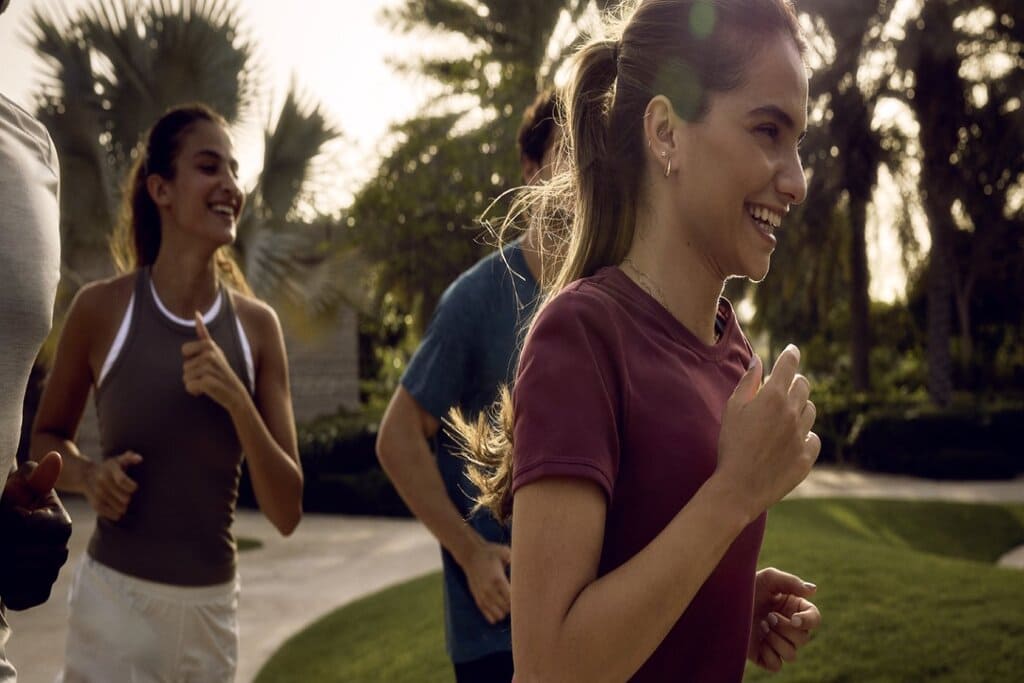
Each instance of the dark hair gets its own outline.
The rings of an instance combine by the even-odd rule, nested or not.
[[[111,250],[115,264],[119,271],[124,272],[151,265],[156,261],[161,245],[162,228],[159,211],[148,191],[147,178],[154,174],[173,181],[177,171],[176,163],[186,137],[198,122],[206,121],[228,129],[228,124],[222,116],[204,104],[193,103],[169,109],[148,131],[127,176],[124,188],[120,217],[111,240]],[[238,290],[248,293],[251,291],[231,252],[230,247],[221,247],[215,254],[218,275]]]
[[[668,98],[679,117],[696,122],[707,114],[711,94],[731,91],[743,85],[748,66],[768,41],[791,39],[802,55],[807,50],[791,0],[633,0],[622,4],[617,15],[607,17],[607,35],[591,39],[575,56],[574,72],[566,94],[563,170],[548,184],[524,189],[520,201],[533,209],[534,220],[557,222],[570,215],[571,227],[554,260],[562,265],[553,279],[542,281],[544,304],[571,282],[623,261],[633,240],[642,184],[646,175],[644,118],[649,102],[659,94]],[[469,462],[468,475],[480,490],[476,506],[490,509],[498,520],[511,516],[512,409],[507,391],[502,397],[487,416],[472,424],[454,414],[450,418]]]
[[[538,165],[542,164],[545,154],[551,143],[551,139],[556,125],[555,116],[556,98],[554,90],[549,88],[539,93],[534,100],[524,111],[517,136],[517,141],[521,157],[527,158],[533,161]]]

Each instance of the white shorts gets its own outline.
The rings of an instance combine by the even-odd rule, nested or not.
[[[120,573],[85,555],[76,569],[69,595],[70,612],[64,673],[56,679],[65,683],[221,683],[234,681],[237,664],[238,636],[237,612],[239,580],[213,586],[193,588],[146,581]]]

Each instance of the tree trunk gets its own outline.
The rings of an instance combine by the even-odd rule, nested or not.
[[[962,368],[968,368],[973,358],[973,338],[971,325],[970,298],[973,288],[972,283],[968,283],[961,291],[954,292],[960,337],[959,362]]]
[[[849,204],[851,232],[850,252],[851,278],[850,308],[851,314],[851,339],[852,383],[854,391],[863,393],[870,390],[870,318],[869,275],[867,263],[865,226],[867,202],[865,198],[851,196]]]
[[[953,11],[945,2],[924,3],[922,11],[922,35],[935,35],[934,41],[925,38],[914,69],[917,81],[910,103],[919,120],[922,152],[922,201],[927,215],[932,242],[929,257],[927,288],[927,330],[926,355],[928,366],[928,390],[933,402],[940,406],[947,406],[951,402],[953,390],[952,360],[950,350],[954,301],[954,266],[952,250],[955,227],[951,211],[952,202],[958,195],[961,180],[952,158],[958,143],[959,117],[965,109],[964,87],[959,76],[960,59],[955,52],[943,49],[943,39],[952,40]]]
[[[933,402],[940,406],[947,406],[951,402],[953,386],[952,377],[952,362],[949,345],[952,330],[953,276],[950,250],[953,231],[952,220],[948,207],[942,207],[943,201],[937,193],[926,191],[925,202],[932,242],[929,256],[927,302],[927,333],[926,352],[928,367],[928,390]]]

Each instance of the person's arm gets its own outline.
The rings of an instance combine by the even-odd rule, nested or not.
[[[742,378],[724,413],[717,470],[655,539],[620,567],[598,579],[597,572],[603,540],[607,501],[598,484],[582,479],[546,478],[524,485],[516,492],[513,510],[513,647],[517,676],[523,683],[566,681],[625,681],[637,671],[664,639],[738,534],[765,509],[792,489],[808,473],[820,447],[816,435],[808,434],[814,419],[813,408],[808,410],[806,380],[794,380],[799,355],[794,347],[783,352],[771,378],[759,392],[761,371],[760,360]]]
[[[210,336],[199,314],[195,315],[198,340],[183,345],[183,379],[187,391],[194,395],[205,394],[225,408],[231,417],[247,460],[255,497],[263,513],[283,535],[291,535],[301,519],[303,478],[299,459],[283,337],[277,318],[269,307],[251,302],[239,302],[245,306],[253,306],[254,327],[260,350],[256,364],[255,397],[251,396],[238,376],[230,367],[221,349]]]
[[[486,541],[466,522],[449,497],[428,441],[439,429],[439,421],[422,407],[403,386],[399,386],[392,397],[379,429],[376,450],[382,467],[409,508],[424,524],[453,557],[467,575],[471,592],[478,607],[490,623],[496,623],[508,614],[510,605],[509,584],[505,571],[511,557],[507,546]]]
[[[74,439],[94,379],[90,357],[97,339],[111,327],[111,308],[124,310],[111,304],[112,299],[120,303],[123,298],[117,288],[124,285],[101,283],[86,286],[76,296],[68,312],[51,369],[48,375],[33,424],[30,452],[31,459],[38,462],[51,451],[60,453],[64,462],[55,486],[60,490],[84,494],[97,514],[116,521],[123,515],[137,486],[125,470],[142,460],[140,455],[130,452],[97,463],[80,452]],[[105,352],[108,345],[99,344]]]

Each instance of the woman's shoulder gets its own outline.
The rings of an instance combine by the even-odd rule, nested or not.
[[[231,290],[231,297],[235,312],[247,333],[263,335],[274,335],[279,334],[280,324],[276,311],[268,304],[262,300],[252,295],[243,293],[236,290]]]
[[[551,345],[566,349],[587,346],[592,352],[602,347],[607,353],[622,343],[623,322],[616,312],[618,305],[615,296],[591,278],[585,278],[571,283],[551,298],[539,312],[529,335],[528,343],[532,343],[533,350]]]
[[[555,317],[564,317],[596,323],[607,322],[609,317],[619,308],[619,298],[613,288],[609,287],[603,272],[591,276],[579,279],[569,284],[549,300],[542,311],[542,316]]]
[[[107,319],[120,319],[134,291],[137,276],[137,272],[133,271],[108,278],[87,283],[78,290],[72,303],[71,311],[81,316],[87,317],[94,322],[101,322]]]
[[[133,293],[136,276],[135,271],[109,278],[88,283],[78,290],[69,308],[61,334],[62,344],[66,342],[80,349],[100,352],[109,348],[126,313]]]

